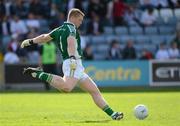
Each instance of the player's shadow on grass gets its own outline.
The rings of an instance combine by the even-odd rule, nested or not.
[[[76,123],[106,123],[112,121],[110,120],[85,120],[83,121],[69,121],[66,123],[73,123],[71,122]]]

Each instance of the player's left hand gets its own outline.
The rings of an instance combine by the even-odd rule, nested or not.
[[[23,48],[27,46],[31,45],[31,41],[30,43],[31,39],[27,39],[25,40],[21,43],[21,48]]]

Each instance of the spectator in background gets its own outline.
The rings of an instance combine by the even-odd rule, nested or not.
[[[128,41],[124,49],[123,48],[122,56],[123,54],[123,59],[136,59],[136,51],[134,47],[133,42],[132,40],[128,40]]]
[[[5,54],[4,59],[5,64],[14,64],[19,63],[19,60],[20,62],[18,55],[17,57],[16,53],[14,53],[12,48],[10,47],[8,47],[8,52]]]
[[[40,62],[40,66],[42,66],[43,70],[43,71],[53,74],[57,74],[56,69],[56,56],[57,58],[56,53],[56,47],[54,43],[53,42],[49,42],[44,44],[43,44],[40,49],[40,55],[41,53]],[[47,83],[45,83],[45,89],[48,90],[50,89],[50,85]]]
[[[153,54],[151,52],[144,48],[142,51],[142,53],[140,59],[143,60],[148,60],[153,59]]]
[[[175,9],[175,8],[179,8],[180,6],[180,1],[178,0],[168,0],[170,8]]]
[[[28,48],[27,47],[28,54],[27,52],[28,58],[28,62],[33,64],[37,64],[39,61],[39,55],[40,57],[39,52],[39,46],[37,45],[33,45],[35,46],[32,46]]]
[[[66,16],[65,8],[67,8],[63,6],[65,6],[63,2],[64,1],[53,0],[51,5],[50,14],[51,17],[49,22],[50,28],[50,29],[54,29],[54,28],[58,27],[63,24],[63,21],[65,21],[65,14]]]
[[[63,12],[59,12],[58,11],[57,16],[51,18],[50,25],[50,29],[53,29],[62,25],[65,20],[65,16]]]
[[[89,44],[88,43],[83,51],[83,54],[84,60],[93,60],[94,58],[92,50],[92,46]]]
[[[7,16],[4,16],[2,20],[0,20],[0,35],[7,36],[11,35],[10,25],[10,21],[9,21]]]
[[[26,63],[28,59],[27,58],[27,50],[26,49],[22,49],[20,46],[20,44],[19,42],[17,48],[16,53],[18,56],[20,60],[20,61],[24,63],[25,61]]]
[[[13,19],[10,23],[10,29],[12,34],[17,34],[19,36],[26,36],[26,35],[28,32],[28,30],[26,26],[24,21],[20,19],[19,18],[17,15],[14,15]]]
[[[152,5],[156,8],[159,9],[168,7],[168,0],[151,0]]]
[[[89,41],[88,37],[81,35],[80,39],[81,37],[81,49],[84,50],[87,45],[89,42]]]
[[[112,0],[113,1],[109,0],[107,4],[107,11],[106,16],[107,24],[108,22],[110,26],[113,26],[113,7],[114,1]]]
[[[156,59],[161,60],[165,60],[170,58],[169,55],[168,50],[166,48],[164,43],[160,43],[159,48],[159,49],[156,54]]]
[[[94,13],[92,16],[92,20],[89,22],[88,27],[87,33],[90,34],[95,35],[99,35],[103,33],[103,27],[100,21],[100,19],[98,15]]]
[[[63,0],[50,0],[52,1],[51,5],[53,5],[50,7],[55,6],[56,6],[57,11],[61,12],[66,13],[67,7],[67,2]]]
[[[153,8],[148,8],[147,11],[144,11],[141,17],[141,20],[140,21],[143,26],[150,26],[155,24],[157,19],[157,18],[153,12]]]
[[[33,45],[26,48],[28,57],[28,61],[31,63],[38,63],[39,61],[39,46],[36,44]],[[30,29],[29,34],[28,32],[27,38],[31,38],[37,36],[38,34],[38,33],[37,29]]]
[[[0,19],[3,19],[4,16],[6,16],[6,10],[4,0],[0,0]]]
[[[9,21],[7,16],[4,16],[2,20],[0,18],[0,39],[2,39],[2,45],[0,46],[6,47],[7,47],[7,46],[9,43],[11,39],[11,34],[10,25],[10,21]]]
[[[176,31],[176,37],[173,39],[173,43],[174,41],[177,45],[177,47],[180,51],[180,29]]]
[[[8,17],[13,15],[15,11],[13,11],[13,5],[11,0],[6,0],[4,3],[6,12],[5,13],[6,17],[7,15]],[[15,4],[14,5],[15,7]]]
[[[149,8],[152,8],[153,6],[152,1],[150,0],[139,0],[140,8],[140,9],[145,10]]]
[[[51,4],[50,15],[51,18],[56,18],[54,17],[58,16],[59,11],[56,4],[52,3],[54,4]]]
[[[45,1],[39,0],[44,3],[41,3],[43,8],[43,12],[46,12],[41,15],[43,16],[42,19],[49,19],[50,17],[51,8],[50,8],[52,4],[52,0],[43,0]]]
[[[25,4],[25,1],[23,0],[15,0],[14,3],[12,1],[8,0],[6,3],[6,5],[7,15],[10,16],[16,15],[21,19],[26,19],[28,15],[28,8]]]
[[[27,55],[27,51],[24,49],[20,48],[20,42],[19,44],[20,39],[19,41],[20,38],[15,34],[12,35],[12,40],[8,47],[9,47],[14,51],[12,52],[16,53],[20,60],[21,61],[25,61],[26,57],[25,56]]]
[[[121,50],[119,44],[116,40],[113,40],[111,43],[109,51],[109,55],[108,59],[115,60],[121,59],[122,57]]]
[[[137,15],[135,7],[131,6],[130,5],[129,9],[127,9],[126,13],[125,11],[124,19],[128,26],[138,25],[139,23],[138,15]]]
[[[18,38],[17,34],[13,34],[11,37],[12,39],[8,46],[8,47],[12,49],[13,52],[17,52],[16,51],[18,47]]]
[[[44,13],[48,13],[49,12],[45,12],[44,9],[43,4],[42,6],[42,1],[40,0],[31,0],[29,7],[29,13],[33,13],[36,17],[37,18],[42,18],[44,14]]]
[[[103,0],[89,0],[88,11],[88,17],[93,18],[94,13],[98,15],[101,20],[102,17],[102,20],[105,16],[107,12],[107,6],[105,1]]]
[[[81,10],[83,10],[82,4],[83,0],[68,0],[67,5],[67,11],[68,11],[73,8],[77,8]]]
[[[37,31],[40,27],[40,23],[38,19],[34,17],[36,16],[32,13],[29,13],[28,15],[28,19],[26,20],[26,24],[29,29],[37,29]]]
[[[124,0],[113,0],[113,17],[114,25],[117,26],[125,25],[126,24],[124,20],[124,18],[123,18],[125,13],[128,8],[128,6],[122,1]]]
[[[27,38],[30,38],[38,35],[38,30],[36,29],[28,29],[30,30],[28,34],[27,33]]]
[[[172,41],[171,46],[168,51],[169,53],[169,57],[172,59],[176,59],[180,58],[180,54],[178,48],[177,47],[177,43],[173,42]]]

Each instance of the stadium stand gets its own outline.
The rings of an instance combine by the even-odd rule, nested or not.
[[[180,20],[180,9],[179,8],[174,10],[175,17],[179,20]]]
[[[128,28],[124,26],[120,27],[119,25],[118,27],[115,27],[114,31],[115,29],[115,34],[118,35],[127,35],[128,33]]]
[[[160,13],[160,17],[166,22],[168,22],[168,20],[174,16],[173,14],[173,10],[172,10],[169,8],[164,8],[166,9],[162,9],[158,12]]]
[[[139,26],[133,26],[129,28],[129,33],[132,35],[138,35],[143,34],[143,28]]]
[[[111,27],[106,27],[108,26],[104,27],[104,34],[109,35],[110,35],[114,34],[114,29]]]
[[[175,28],[171,26],[160,26],[159,29],[160,34],[163,35],[168,35],[175,34],[174,28],[175,30]]]
[[[145,27],[145,34],[150,35],[157,35],[158,33],[158,28],[155,26],[148,26],[150,27]]]
[[[135,42],[138,44],[146,44],[150,43],[150,39],[148,35],[137,35],[139,36],[135,36]]]
[[[123,10],[116,10],[121,12],[124,16],[124,18],[126,14],[126,19],[133,20],[134,24],[127,24],[129,22],[117,23],[122,17],[118,17],[118,13],[113,11],[113,6],[115,3],[112,1],[96,1],[85,0],[80,2],[76,0],[74,0],[74,4],[70,6],[70,1],[63,1],[59,2],[55,0],[50,1],[48,0],[41,1],[39,0],[21,0],[17,1],[9,0],[8,1],[2,0],[0,10],[1,15],[0,18],[0,52],[5,55],[10,44],[13,41],[12,36],[16,35],[18,36],[17,41],[13,44],[14,52],[18,54],[20,58],[26,58],[26,62],[30,61],[28,53],[32,53],[32,51],[39,52],[38,48],[30,48],[23,50],[28,54],[23,56],[19,55],[16,50],[18,48],[21,41],[26,38],[31,38],[43,33],[46,33],[59,26],[66,20],[65,18],[69,7],[76,7],[82,9],[86,14],[84,22],[81,26],[80,31],[82,35],[83,49],[87,43],[93,44],[92,45],[94,56],[94,60],[103,60],[107,58],[107,53],[109,45],[114,39],[120,44],[120,48],[124,48],[124,46],[129,39],[133,41],[139,57],[140,56],[141,50],[145,48],[152,52],[154,55],[157,50],[157,46],[162,42],[165,42],[168,46],[175,38],[176,34],[176,30],[179,29],[177,24],[180,20],[180,9],[174,5],[170,5],[163,7],[156,7],[152,2],[149,6],[142,5],[141,0],[135,0],[139,2],[131,2],[127,0],[123,1],[119,0],[117,3],[125,5]],[[28,33],[20,35],[17,31],[13,33],[10,28],[14,19],[14,15],[20,18],[20,21],[24,23],[28,29]],[[140,20],[144,12],[146,12],[149,8],[153,9],[153,14],[156,18],[155,24],[147,26],[142,24]],[[94,13],[98,16],[100,20],[97,28],[103,26],[103,33],[99,31],[99,34],[89,34],[89,24],[93,19]],[[36,21],[41,25],[35,28],[30,26],[34,26]],[[92,7],[91,5],[96,5],[97,8]],[[130,8],[133,9],[133,12],[129,11]],[[39,6],[43,11],[39,11]],[[100,10],[103,9],[103,14]],[[112,6],[107,6],[111,4]],[[114,22],[118,24],[115,25]],[[113,17],[116,16],[116,18]]]

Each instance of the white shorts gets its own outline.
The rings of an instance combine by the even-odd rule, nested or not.
[[[69,76],[76,78],[80,80],[83,80],[87,78],[88,76],[84,71],[84,67],[83,67],[81,59],[78,59],[77,62],[77,66],[75,70],[73,72],[70,68],[70,59],[66,59],[63,63],[62,69],[63,69],[64,76],[71,77]]]

